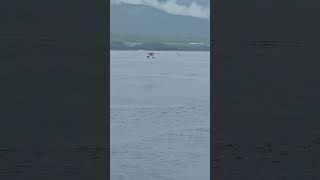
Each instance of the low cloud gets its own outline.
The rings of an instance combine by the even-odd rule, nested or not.
[[[187,5],[178,4],[175,0],[160,1],[156,0],[114,0],[110,2],[113,4],[120,4],[122,3],[136,5],[143,5],[155,8],[164,11],[169,14],[185,16],[190,16],[200,18],[209,18],[210,16],[210,11],[209,7],[202,6],[198,4],[194,1],[191,2],[191,4]]]

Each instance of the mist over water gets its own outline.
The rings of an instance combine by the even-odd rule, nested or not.
[[[198,180],[210,179],[210,173],[210,93],[210,63],[209,52],[162,52],[153,60],[147,59],[143,52],[135,51],[111,51],[110,65],[111,73],[111,152],[111,180]]]

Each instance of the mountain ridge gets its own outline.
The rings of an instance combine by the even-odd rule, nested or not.
[[[112,4],[110,14],[110,30],[111,34],[136,35],[137,36],[162,37],[180,39],[188,38],[193,39],[210,39],[210,19],[204,19],[186,16],[172,15],[157,9],[150,7],[142,5],[138,5],[120,4],[116,5]]]

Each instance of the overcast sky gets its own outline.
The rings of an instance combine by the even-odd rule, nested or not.
[[[209,0],[178,0],[180,1],[174,0],[111,0],[112,5],[113,4],[120,4],[122,3],[126,4],[139,5],[143,5],[155,8],[163,11],[167,13],[175,15],[190,16],[200,18],[208,18],[210,17],[210,13]]]

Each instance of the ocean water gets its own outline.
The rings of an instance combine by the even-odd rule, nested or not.
[[[111,97],[111,132],[110,136],[111,144],[111,180],[209,180],[210,176],[210,81],[210,52],[160,52],[155,59],[147,59],[143,51],[110,51],[110,63],[111,75],[110,79]]]

